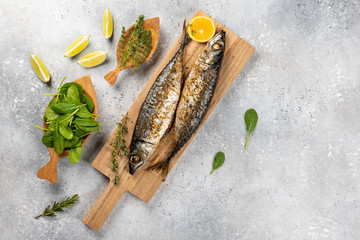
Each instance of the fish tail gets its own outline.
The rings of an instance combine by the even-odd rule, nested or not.
[[[181,47],[183,47],[189,42],[189,38],[190,39],[188,34],[186,30],[186,18],[183,23],[183,34],[181,42]]]
[[[161,170],[162,181],[166,181],[165,180],[167,176],[168,175],[170,162],[169,159],[168,160],[161,162],[158,163],[152,166],[147,168],[146,170],[148,171],[157,170]]]

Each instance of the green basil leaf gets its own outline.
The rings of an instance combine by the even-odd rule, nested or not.
[[[75,115],[81,118],[92,118],[93,115],[90,113],[86,107],[81,107],[78,112],[77,111]]]
[[[95,105],[94,104],[92,100],[84,94],[85,101],[86,105],[87,108],[90,113],[93,113]]]
[[[56,121],[55,130],[53,134],[54,149],[56,153],[60,155],[63,152],[64,148],[64,144],[65,138],[60,134],[59,129],[59,123],[60,122]]]
[[[65,83],[61,88],[60,93],[62,94],[66,94],[68,90],[68,88],[72,86],[76,86],[78,89],[79,94],[83,92],[83,88],[80,84],[73,82],[67,82],[69,83]]]
[[[70,127],[66,127],[61,123],[59,123],[59,131],[61,135],[67,139],[72,139],[74,134],[73,133],[72,129]]]
[[[66,94],[67,98],[66,99],[67,103],[80,103],[79,91],[77,87],[75,85],[71,85],[68,89],[67,92],[67,96]]]
[[[54,147],[53,138],[53,132],[51,131],[46,131],[42,138],[42,141],[44,145],[51,148]]]
[[[84,104],[76,103],[57,103],[52,106],[52,110],[53,109],[55,113],[61,114],[65,114],[74,112],[77,108],[81,107]]]
[[[258,121],[258,117],[257,112],[253,109],[248,109],[246,112],[244,117],[246,125],[246,128],[248,132],[247,139],[245,145],[245,150],[247,147],[250,135],[254,130],[256,126]]]
[[[70,162],[75,164],[75,163],[79,162],[81,155],[82,151],[82,147],[80,146],[81,147],[72,148],[70,149],[69,156],[69,160]]]
[[[220,167],[224,163],[225,159],[225,154],[222,152],[218,152],[215,157],[214,159],[213,168],[211,172],[209,173],[212,174],[214,170]]]

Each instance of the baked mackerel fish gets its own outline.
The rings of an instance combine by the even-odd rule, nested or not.
[[[170,129],[173,122],[180,95],[183,82],[183,56],[184,48],[188,41],[188,37],[185,28],[186,24],[184,20],[183,31],[183,36],[178,50],[171,60],[161,72],[156,79],[142,105],[137,120],[130,145],[129,164],[129,173],[133,174],[150,158],[160,141]]]
[[[201,124],[206,114],[212,100],[217,84],[220,70],[224,54],[226,33],[222,30],[211,39],[205,48],[200,54],[195,62],[194,66],[191,70],[185,81],[178,107],[176,111],[175,124],[174,122],[175,132],[175,143],[169,157],[163,162],[158,163],[148,169],[148,170],[161,169],[163,181],[164,181],[167,175],[170,162],[175,155],[188,141]]]

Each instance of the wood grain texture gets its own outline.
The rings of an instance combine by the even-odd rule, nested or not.
[[[64,150],[62,154],[60,154],[60,155],[55,152],[54,148],[48,148],[48,150],[50,154],[50,159],[47,164],[42,167],[37,173],[37,177],[41,179],[45,179],[54,184],[56,184],[58,179],[57,166],[57,164],[60,159],[65,157],[69,155],[70,150]],[[92,81],[91,80],[89,75],[87,75],[73,81],[82,85],[84,94],[86,95],[93,101],[94,105],[94,109],[93,113],[97,115],[97,101],[95,92]],[[91,132],[85,139],[83,143],[82,142],[82,146],[86,143],[92,134]],[[44,128],[48,128],[47,124],[43,120],[43,126]],[[96,121],[96,116],[95,119]]]
[[[112,158],[110,154],[111,147],[110,144],[117,130],[116,128],[109,138],[106,143],[92,163],[92,166],[108,177],[110,181],[109,185],[98,200],[82,221],[87,225],[97,231],[101,228],[107,216],[115,205],[123,192],[129,191],[140,199],[145,202],[149,202],[162,183],[160,172],[156,171],[144,171],[148,166],[165,159],[170,154],[172,142],[174,138],[174,129],[170,130],[168,134],[164,137],[150,160],[132,176],[128,172],[128,160],[126,156],[119,159],[119,175],[120,179],[118,185],[113,186],[113,180],[116,175],[109,168]],[[218,83],[212,102],[205,118],[201,125],[203,124],[231,85],[254,51],[256,49],[222,25],[215,21],[217,31],[222,30],[226,31],[226,48]],[[145,86],[128,111],[127,116],[129,119],[127,124],[129,131],[124,137],[128,147],[129,147],[136,120],[142,104],[148,92],[156,78],[161,71],[171,59],[177,50],[180,44],[181,36],[179,37],[157,68]],[[198,55],[206,45],[192,41],[185,47],[184,61],[184,65],[185,76],[189,73]],[[188,142],[175,156],[172,160],[170,166],[170,171],[179,159],[196,134],[196,132]],[[206,14],[199,9],[194,16]]]
[[[129,39],[131,35],[131,30],[134,28],[135,24],[134,24],[125,31],[124,38],[120,37],[120,38],[118,42],[116,51],[117,61],[117,65],[115,69],[108,73],[104,76],[105,80],[109,82],[109,84],[114,85],[117,79],[118,75],[122,70],[133,67],[134,66],[134,62],[130,62],[124,67],[120,67],[121,47],[123,45],[120,41],[120,40],[124,40],[125,45]],[[144,29],[146,30],[150,30],[151,32],[151,50],[147,58],[146,58],[144,62],[148,61],[155,51],[158,43],[159,38],[160,26],[160,22],[158,17],[147,19],[144,22]]]

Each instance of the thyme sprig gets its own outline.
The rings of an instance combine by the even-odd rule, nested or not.
[[[124,133],[127,133],[128,130],[126,125],[127,123],[128,118],[126,115],[118,124],[118,129],[115,136],[112,141],[110,145],[113,147],[110,151],[112,158],[110,169],[117,174],[118,174],[118,158],[123,155],[127,156],[128,154],[124,137],[123,136]],[[114,180],[114,184],[116,185],[117,184],[119,179],[117,175]]]
[[[125,38],[125,26],[122,27],[122,33],[120,41],[121,45],[120,56],[120,67],[126,67],[127,64],[131,63],[135,64],[131,71],[132,73],[136,69],[142,64],[143,64],[150,53],[151,47],[151,30],[144,30],[144,16],[140,15],[136,21],[135,27],[131,30],[129,39],[126,43],[124,42]]]
[[[44,212],[36,217],[34,218],[36,219],[43,216],[54,217],[56,216],[55,212],[62,212],[64,211],[63,208],[66,208],[70,206],[73,206],[79,199],[80,198],[78,194],[75,194],[74,196],[64,199],[60,202],[56,202],[56,200],[51,208],[50,209],[50,204],[44,211]]]

